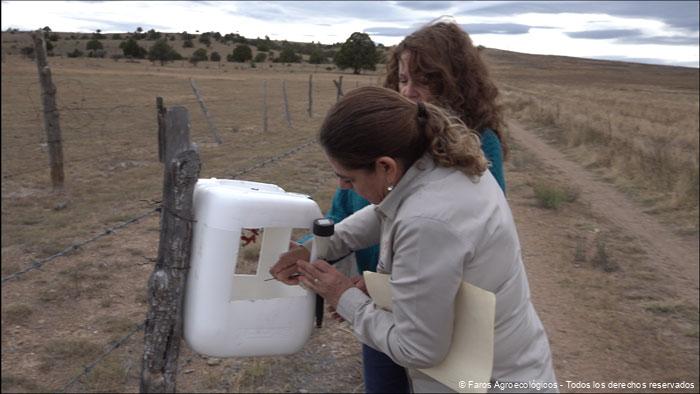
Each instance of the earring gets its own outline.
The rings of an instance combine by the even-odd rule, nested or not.
[[[389,192],[393,190],[393,185],[391,185],[387,187],[387,191]]]

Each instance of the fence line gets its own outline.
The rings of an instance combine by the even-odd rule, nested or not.
[[[161,208],[157,207],[153,209],[141,214],[118,225],[106,229],[101,233],[91,238],[69,246],[60,252],[40,260],[34,260],[30,263],[31,265],[23,270],[14,273],[6,276],[1,279],[1,283],[4,285],[9,280],[17,278],[28,272],[35,270],[40,270],[43,265],[59,257],[67,255],[87,244],[91,243],[101,238],[114,233],[119,229],[123,228],[142,219],[155,212],[159,212]]]
[[[8,281],[21,276],[26,273],[36,269],[40,269],[45,264],[59,257],[67,255],[85,245],[93,242],[105,236],[112,234],[117,230],[127,226],[155,212],[160,212],[161,207],[157,207],[128,220],[116,226],[105,229],[103,232],[91,238],[69,246],[60,252],[40,260],[35,260],[30,263],[30,266],[22,270],[6,276],[0,281],[3,285]],[[293,154],[309,146],[315,142],[315,137],[312,137],[300,144],[277,155],[268,158],[243,169],[226,175],[234,179],[266,165],[276,162]]]
[[[72,385],[76,382],[82,377],[90,373],[97,365],[100,362],[113,351],[118,348],[129,339],[132,335],[141,330],[145,327],[146,322],[145,321],[135,327],[128,333],[123,337],[113,342],[111,346],[91,363],[84,366],[82,372],[73,378],[65,385],[56,392],[64,392]]]
[[[263,167],[268,164],[273,163],[291,155],[292,154],[297,152],[314,143],[316,138],[317,137],[312,137],[307,140],[303,143],[286,151],[283,152],[279,155],[273,156],[266,159],[242,170],[232,173],[227,174],[225,175],[234,179],[251,171],[255,169]]]

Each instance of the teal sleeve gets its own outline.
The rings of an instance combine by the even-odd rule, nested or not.
[[[503,165],[503,154],[501,144],[496,134],[490,129],[485,129],[481,134],[481,146],[487,160],[490,162],[489,169],[501,188],[505,195],[506,188]]]

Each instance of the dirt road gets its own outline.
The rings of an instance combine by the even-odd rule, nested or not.
[[[691,382],[698,388],[698,259],[697,238],[685,240],[630,201],[626,196],[546,142],[535,131],[516,122],[510,122],[510,137],[514,148],[507,169],[508,197],[517,223],[534,302],[550,338],[557,375],[562,391],[586,392],[594,382],[634,382],[647,384],[662,382]],[[578,189],[578,200],[555,211],[538,207],[532,189],[533,183],[543,180]],[[605,272],[596,262],[600,239],[603,239],[607,258],[616,269]]]

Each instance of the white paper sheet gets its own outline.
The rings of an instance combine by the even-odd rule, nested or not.
[[[430,368],[418,370],[458,392],[465,393],[483,393],[487,391],[484,384],[490,381],[493,364],[495,298],[494,294],[463,281],[456,297],[455,314],[455,327],[453,333],[452,344],[447,356],[440,365]],[[391,286],[389,280],[389,275],[366,271],[362,273],[370,296],[378,307],[391,311],[392,305]],[[476,385],[469,385],[470,381],[480,384]]]

